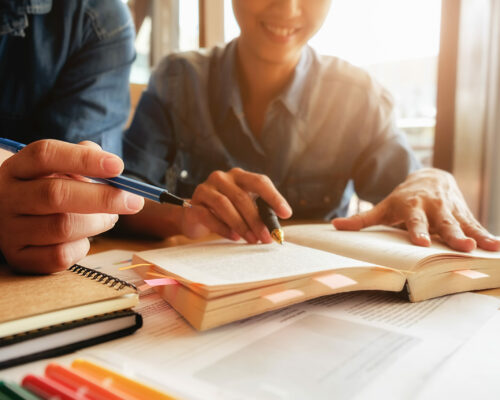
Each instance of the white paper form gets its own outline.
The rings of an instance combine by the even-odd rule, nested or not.
[[[141,303],[145,314],[145,326],[132,337],[93,347],[93,355],[131,371],[138,370],[158,384],[164,379],[179,376],[178,382],[184,382],[191,398],[218,398],[301,399],[305,398],[326,399],[354,399],[373,398],[382,394],[387,398],[412,398],[446,359],[498,310],[499,301],[490,297],[466,293],[432,300],[422,303],[411,303],[387,293],[354,293],[327,297],[308,303],[290,307],[202,333],[196,332],[174,311],[152,294]]]
[[[464,400],[473,399],[498,399],[500,391],[500,342],[499,338],[500,328],[500,312],[489,320],[470,341],[465,344],[444,364],[442,368],[433,375],[429,383],[421,392],[418,397],[419,400],[448,399]]]

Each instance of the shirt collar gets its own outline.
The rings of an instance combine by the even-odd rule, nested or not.
[[[239,87],[236,75],[236,55],[237,39],[235,39],[226,46],[222,60],[220,71],[221,74],[219,82],[222,82],[220,103],[222,115],[225,117],[228,111],[232,108],[236,114],[243,113],[243,109]],[[289,112],[296,117],[301,110],[301,101],[304,97],[304,91],[308,86],[308,79],[311,75],[309,70],[312,65],[312,49],[307,45],[303,50],[297,66],[295,68],[292,80],[276,100],[282,102]]]
[[[292,115],[297,116],[301,109],[301,101],[304,97],[305,99],[304,92],[308,85],[308,77],[311,77],[310,70],[312,60],[310,48],[307,45],[303,50],[300,58],[295,68],[293,77],[291,81],[284,90],[283,93],[278,96],[277,100],[283,103],[284,105]]]
[[[52,9],[52,0],[0,0],[0,35],[5,35],[9,34],[15,36],[25,36],[25,30],[28,26],[28,14],[46,14]]]

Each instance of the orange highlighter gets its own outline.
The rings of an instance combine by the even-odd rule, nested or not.
[[[112,392],[115,391],[125,394],[130,398],[140,400],[144,399],[153,400],[175,400],[177,399],[158,390],[139,382],[133,380],[120,374],[86,360],[81,359],[77,359],[72,362],[71,367],[79,374],[91,379]]]

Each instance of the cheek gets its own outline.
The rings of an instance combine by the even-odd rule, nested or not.
[[[312,36],[321,28],[328,14],[330,6],[330,2],[323,2],[317,1],[319,2],[314,4],[315,6],[310,8],[308,12],[305,17],[306,17],[309,34]]]

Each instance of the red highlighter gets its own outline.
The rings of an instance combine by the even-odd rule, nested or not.
[[[90,398],[83,394],[74,391],[56,381],[49,378],[30,374],[24,377],[21,384],[25,388],[43,399],[52,399],[56,398],[59,400],[91,400]]]
[[[45,373],[46,377],[58,382],[63,385],[76,392],[84,394],[89,398],[93,400],[123,400],[129,398],[128,396],[111,391],[103,387],[96,381],[78,374],[78,371],[55,363],[51,363],[46,366]]]

